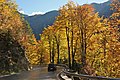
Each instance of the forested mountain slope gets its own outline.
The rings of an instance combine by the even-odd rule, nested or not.
[[[52,25],[54,22],[56,17],[58,16],[59,12],[56,10],[48,12],[46,14],[42,14],[30,16],[24,15],[25,19],[27,20],[31,27],[33,31],[33,33],[34,33],[36,38],[39,39],[40,39],[39,33],[40,34],[41,34],[43,29],[45,29],[43,28],[49,26],[47,25]],[[112,13],[111,9],[110,11],[110,6],[111,0],[108,1],[103,3],[97,4],[99,3],[92,3],[92,4],[95,9],[95,11],[99,13],[99,16],[109,17]]]

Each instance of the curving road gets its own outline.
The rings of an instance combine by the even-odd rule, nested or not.
[[[49,72],[47,71],[47,67],[40,67],[42,68],[37,68],[31,71],[22,72],[18,74],[16,74],[9,76],[1,77],[0,80],[57,80],[57,74],[59,71],[58,70],[55,72]],[[59,70],[60,70],[60,69],[59,68]]]

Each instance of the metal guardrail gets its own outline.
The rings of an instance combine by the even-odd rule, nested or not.
[[[93,76],[81,74],[77,74],[70,72],[72,70],[69,69],[67,65],[61,64],[59,64],[55,66],[60,66],[65,68],[57,75],[58,79],[59,80],[66,80],[62,78],[61,75],[64,74],[71,78],[73,80],[120,80],[120,78],[113,78],[107,77],[97,76]]]

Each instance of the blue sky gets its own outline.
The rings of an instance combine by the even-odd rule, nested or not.
[[[21,13],[24,13],[30,15],[46,13],[46,12],[54,10],[58,10],[59,8],[60,7],[68,2],[68,0],[16,0],[16,2]],[[98,3],[102,3],[107,1],[109,0],[71,0],[74,1],[76,3],[80,4],[80,5],[88,3],[86,4],[89,4],[94,2]]]

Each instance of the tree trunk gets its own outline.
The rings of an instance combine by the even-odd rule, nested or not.
[[[71,42],[71,46],[72,58],[72,70],[74,67],[74,57],[73,44],[73,37],[74,33],[73,35],[73,28],[72,30],[71,33],[72,31]]]
[[[59,44],[57,44],[57,51],[58,55],[57,64],[61,63],[59,62],[60,58],[59,60],[60,51],[59,48]]]
[[[69,28],[66,27],[66,32],[67,40],[68,52],[68,63],[70,70],[71,68],[71,63],[70,54],[70,50],[69,37]]]
[[[85,37],[86,39],[85,35],[87,35],[83,32],[83,28],[81,31],[81,58],[82,66],[81,64],[82,68],[81,73],[85,74],[84,69],[84,68],[86,64],[86,41]]]
[[[58,52],[57,59],[57,64],[61,63],[60,62],[59,60],[61,59],[59,59],[60,51],[60,45],[59,36],[58,39],[56,35],[55,37],[57,46],[57,54]]]
[[[51,64],[51,59],[52,55],[51,50],[51,42],[49,37],[49,48],[50,58],[50,62]]]
[[[54,46],[55,42],[54,44],[54,39],[53,41],[52,52],[52,63],[54,63],[55,52],[53,51],[55,51]]]

